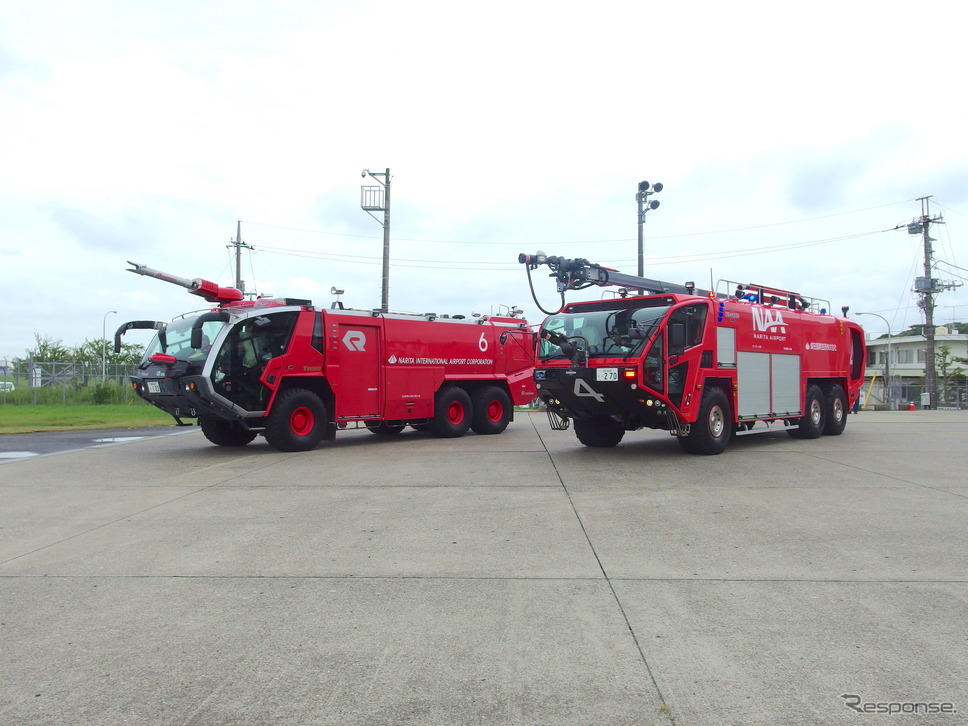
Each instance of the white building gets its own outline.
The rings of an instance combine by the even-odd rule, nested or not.
[[[865,385],[863,392],[864,408],[907,408],[912,400],[919,409],[926,402],[922,398],[926,357],[926,340],[924,336],[888,336],[868,338],[866,342],[868,350]],[[935,352],[940,356],[943,347],[947,347],[949,364],[946,378],[940,364],[935,360],[936,380],[939,399],[936,403],[938,407],[968,407],[968,383],[964,377],[968,372],[968,335],[952,333],[946,327],[937,327],[935,337]],[[890,348],[890,361],[887,355]]]

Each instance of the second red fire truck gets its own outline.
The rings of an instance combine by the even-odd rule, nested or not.
[[[720,292],[698,291],[692,283],[677,285],[624,274],[587,261],[538,254],[521,254],[518,260],[531,271],[545,265],[556,280],[563,306],[542,323],[534,378],[554,429],[567,429],[572,419],[578,440],[590,447],[610,447],[620,443],[626,431],[647,428],[668,430],[688,453],[720,454],[733,436],[780,428],[799,439],[842,434],[850,408],[858,398],[863,379],[866,354],[863,329],[850,319],[829,314],[829,303],[763,285],[726,283]],[[564,292],[606,285],[622,286],[626,295],[611,299],[565,304]]]
[[[480,434],[500,434],[513,418],[513,407],[531,402],[536,394],[533,376],[534,335],[527,322],[517,317],[483,316],[476,318],[430,314],[414,315],[344,309],[339,301],[330,309],[318,309],[310,301],[285,298],[243,299],[242,292],[200,279],[183,279],[134,263],[131,272],[177,284],[215,305],[207,310],[186,315],[169,322],[133,321],[121,325],[114,338],[117,351],[123,334],[132,329],[157,330],[131,383],[139,396],[183,422],[184,418],[197,419],[203,433],[213,443],[224,446],[243,446],[261,434],[276,449],[291,451],[308,450],[346,428],[366,428],[379,435],[396,435],[408,425],[440,437],[458,437],[470,430]]]

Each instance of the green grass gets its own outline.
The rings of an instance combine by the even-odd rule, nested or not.
[[[139,401],[128,404],[104,405],[0,405],[0,434],[26,433],[85,429],[132,428],[173,425],[174,419],[157,408]]]

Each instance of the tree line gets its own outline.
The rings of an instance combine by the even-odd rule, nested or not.
[[[65,345],[61,340],[35,333],[35,345],[27,350],[22,358],[13,358],[11,367],[14,375],[27,375],[30,362],[86,364],[100,366],[104,363],[111,366],[124,365],[135,365],[141,361],[145,351],[145,346],[135,343],[122,343],[120,352],[115,354],[113,342],[99,339],[91,340],[86,339],[83,343],[73,346]]]

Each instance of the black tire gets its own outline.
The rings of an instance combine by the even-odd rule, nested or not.
[[[404,423],[388,421],[383,421],[376,423],[366,423],[367,429],[376,435],[385,436],[394,436],[402,432],[405,427]]]
[[[429,424],[428,429],[433,435],[442,438],[455,438],[463,436],[468,430],[472,419],[472,406],[470,397],[464,389],[453,385],[446,385],[439,390],[435,396],[435,410],[434,415]]]
[[[592,418],[574,419],[574,431],[579,441],[585,446],[602,448],[615,446],[624,438],[625,429],[621,424],[606,416],[594,416]]]
[[[835,384],[825,389],[825,418],[823,434],[836,436],[842,434],[846,425],[849,407],[846,394],[842,386]]]
[[[788,430],[789,437],[799,439],[814,439],[820,437],[824,431],[826,418],[826,403],[821,388],[816,385],[810,385],[807,389],[804,404],[804,415],[798,420],[799,428]]]
[[[725,450],[733,434],[734,428],[731,407],[728,397],[722,389],[713,387],[704,390],[698,418],[691,426],[688,436],[678,438],[681,447],[689,453],[704,455],[719,455]]]
[[[504,390],[496,386],[487,386],[476,391],[471,397],[472,407],[471,429],[478,434],[490,435],[503,433],[511,420],[512,406],[510,398]]]
[[[317,446],[324,436],[327,426],[327,418],[326,407],[318,396],[310,390],[294,388],[282,391],[276,397],[268,416],[264,435],[270,445],[281,451],[307,451]]]
[[[234,421],[229,421],[213,416],[199,416],[199,425],[205,437],[212,443],[220,446],[231,447],[237,447],[247,445],[256,437],[256,433],[245,428],[241,423]]]

